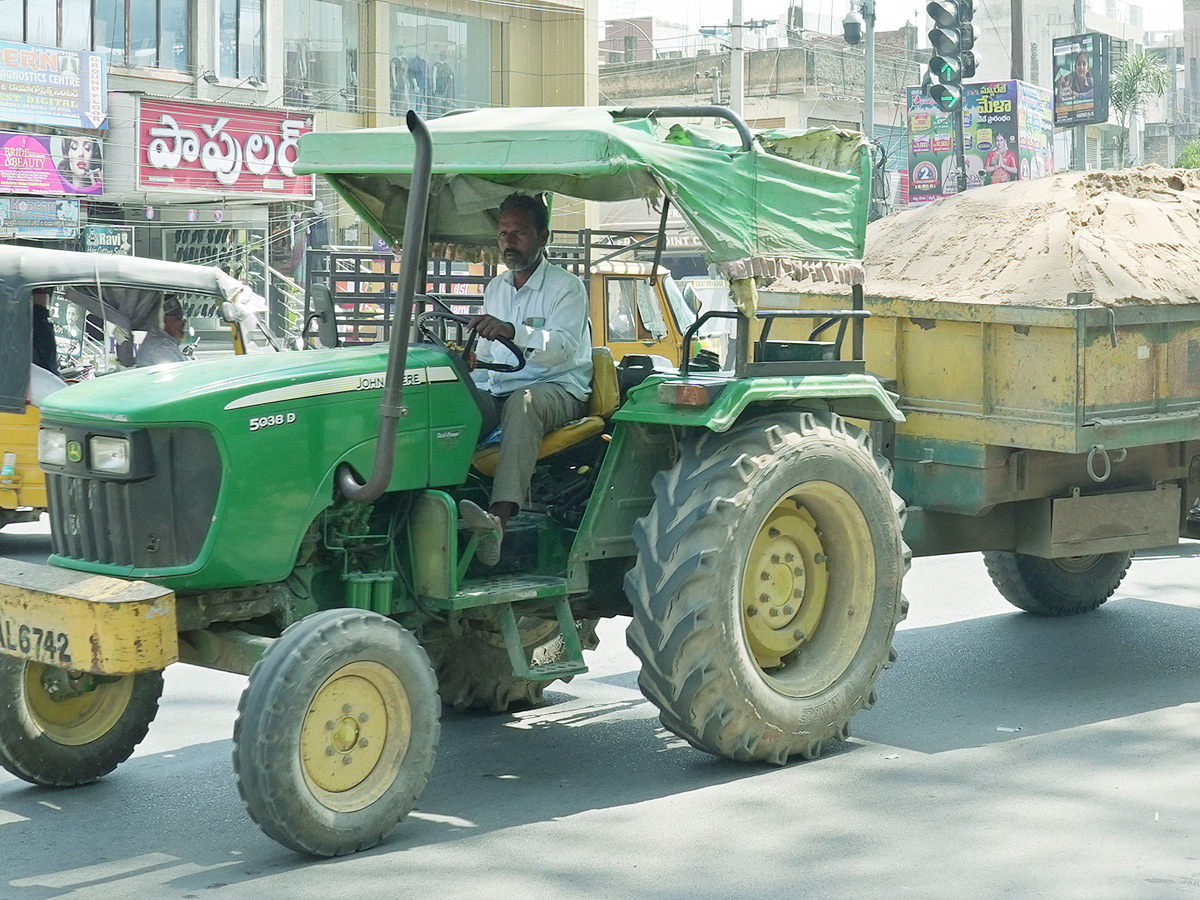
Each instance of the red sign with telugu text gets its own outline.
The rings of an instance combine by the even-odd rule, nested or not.
[[[201,191],[229,196],[239,194],[288,198],[310,198],[314,196],[314,176],[294,174],[299,137],[312,130],[312,116],[287,111],[143,98],[140,103],[138,166],[138,185],[141,190]]]

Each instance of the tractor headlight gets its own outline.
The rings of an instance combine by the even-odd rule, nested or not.
[[[38,462],[42,464],[60,467],[66,465],[66,451],[67,439],[65,433],[50,429],[40,429],[38,437]]]
[[[123,437],[99,436],[92,436],[89,442],[90,465],[93,471],[114,475],[127,475],[130,471],[130,443],[128,439]]]

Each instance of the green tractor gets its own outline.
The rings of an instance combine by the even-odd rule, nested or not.
[[[43,407],[38,457],[47,477],[53,542],[50,567],[0,560],[0,764],[36,785],[69,786],[94,781],[128,758],[155,716],[165,667],[176,660],[249,675],[233,737],[233,769],[248,812],[270,837],[305,854],[330,857],[374,846],[412,809],[434,765],[442,706],[496,710],[538,701],[547,683],[581,674],[599,617],[629,615],[628,643],[643,663],[639,683],[668,728],[702,750],[733,759],[781,763],[846,737],[853,713],[870,706],[904,610],[902,508],[877,441],[902,415],[862,362],[861,258],[869,197],[869,155],[857,134],[775,132],[754,134],[728,109],[510,109],[449,115],[428,127],[411,111],[405,128],[305,136],[297,170],[322,174],[403,256],[388,343],[204,361],[125,372],[58,392]],[[457,500],[488,496],[489,449],[477,450],[481,419],[463,350],[440,339],[466,325],[417,292],[429,253],[479,259],[495,251],[497,207],[515,189],[594,200],[652,197],[676,204],[707,244],[741,311],[706,314],[690,328],[684,347],[709,315],[736,317],[735,361],[730,371],[619,372],[599,347],[589,416],[546,436],[530,506],[511,522],[498,568],[477,565],[474,540],[457,526]],[[852,309],[767,312],[756,309],[755,278],[769,271],[856,282]],[[722,116],[736,127],[665,126],[658,117]],[[775,320],[783,331],[807,320],[802,340],[770,337]]]

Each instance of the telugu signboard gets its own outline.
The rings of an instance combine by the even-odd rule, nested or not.
[[[107,128],[107,74],[105,57],[97,53],[44,47],[0,41],[0,121],[92,129]]]
[[[968,188],[1034,178],[1053,173],[1054,163],[1050,114],[1051,99],[1049,91],[1023,82],[1005,81],[966,84],[964,88],[963,106],[965,146],[964,151]],[[916,86],[908,89],[908,184],[910,205],[929,202],[956,194],[957,171],[952,114],[943,111]]]
[[[97,139],[78,136],[47,136],[0,132],[0,194],[48,194],[97,195],[103,192],[101,145]]]
[[[1061,127],[1103,123],[1108,120],[1110,68],[1109,36],[1100,32],[1053,39],[1052,46],[1054,73],[1054,126]]]
[[[225,195],[270,196],[284,198],[313,198],[315,177],[294,174],[299,136],[312,130],[312,117],[280,111],[143,98],[140,103],[138,150],[138,188],[142,190],[195,191]]]
[[[75,199],[47,199],[27,197],[12,198],[0,197],[0,238],[49,239],[68,239],[77,237],[79,229],[79,201]]]

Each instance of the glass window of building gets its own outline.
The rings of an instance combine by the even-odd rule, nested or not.
[[[355,0],[302,0],[293,6],[289,6],[284,28],[285,52],[284,92],[286,102],[294,105],[351,111],[358,110],[360,3]]]
[[[491,21],[401,7],[393,7],[391,28],[392,41],[389,80],[389,112],[402,117],[409,108],[427,117],[437,117],[451,110],[492,105]]]
[[[93,50],[106,56],[111,64],[187,70],[191,61],[190,46],[192,0],[0,0],[0,39],[78,50]],[[262,0],[250,0],[257,6]]]
[[[263,58],[263,19],[262,0],[219,0],[219,33],[218,74],[224,77],[244,79],[253,76],[261,77],[264,71]],[[291,15],[292,7],[288,4],[287,13]]]

